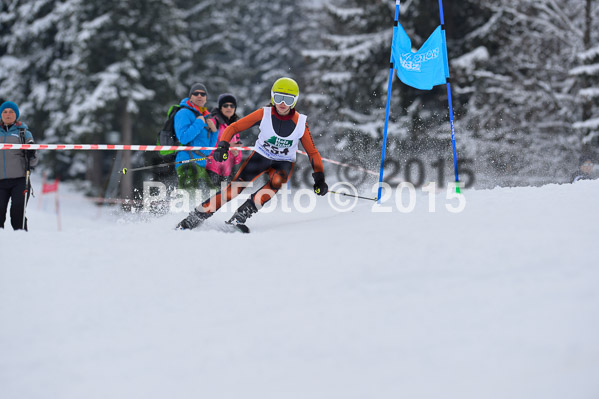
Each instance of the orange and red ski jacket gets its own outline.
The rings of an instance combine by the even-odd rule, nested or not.
[[[229,142],[234,135],[238,133],[246,130],[254,126],[259,126],[264,115],[264,109],[261,108],[244,117],[228,126],[221,135],[221,140]],[[293,108],[288,115],[282,116],[277,113],[273,106],[271,110],[273,121],[273,126],[277,135],[284,137],[288,136],[295,128],[298,121],[299,115]],[[321,156],[314,144],[312,135],[306,122],[304,135],[301,139],[301,143],[307,153],[314,172],[323,172],[323,165]]]

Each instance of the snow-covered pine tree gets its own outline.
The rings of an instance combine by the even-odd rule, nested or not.
[[[101,2],[89,2],[81,0],[51,1],[26,0],[15,5],[9,11],[16,20],[8,34],[2,37],[2,43],[8,43],[8,50],[1,61],[16,60],[10,69],[4,69],[1,76],[3,92],[11,93],[17,101],[22,100],[26,109],[42,116],[46,142],[105,142],[111,132],[120,132],[119,143],[154,143],[155,131],[164,117],[165,107],[173,101],[180,77],[190,65],[191,51],[190,42],[184,34],[184,16],[171,0],[159,0],[148,2],[105,0]],[[70,165],[66,174],[74,175],[86,170],[95,187],[102,188],[106,174],[110,172],[110,161],[104,154],[90,153],[55,154]],[[123,196],[130,196],[131,187],[124,184]],[[131,153],[123,153],[123,161],[126,165]]]
[[[57,142],[60,137],[50,129],[51,123],[61,121],[61,115],[53,114],[50,109],[52,96],[63,95],[63,90],[60,94],[49,92],[52,65],[68,55],[69,49],[55,45],[61,22],[67,20],[70,12],[68,2],[59,8],[57,0],[22,0],[24,1],[2,2],[2,13],[0,13],[0,46],[3,50],[0,54],[0,98],[9,99],[18,103],[21,111],[22,118],[29,126],[38,142]],[[72,162],[78,154],[53,151],[42,153],[43,164],[50,166],[50,170],[66,178],[69,170],[74,174],[83,170],[85,165],[80,162]],[[67,131],[65,127],[58,132],[63,137],[67,135]]]
[[[571,172],[571,161],[579,147],[572,129],[576,106],[572,90],[577,82],[569,75],[582,43],[582,33],[580,21],[580,2],[569,0],[559,3],[553,0],[527,0],[516,2],[509,0],[494,0],[480,4],[488,18],[464,37],[463,55],[450,61],[450,66],[455,73],[456,100],[464,133],[468,134],[467,143],[469,150],[476,154],[479,175],[489,177],[488,183],[492,185],[506,183],[519,184],[548,182],[568,178]]]
[[[205,82],[212,96],[208,105],[215,105],[218,94],[229,91],[238,97],[239,112],[243,113],[267,104],[270,97],[270,89],[274,81],[281,76],[291,76],[301,81],[303,62],[301,51],[306,42],[308,35],[302,4],[291,0],[272,2],[263,0],[246,2],[225,0],[217,2],[206,1],[195,4],[187,11],[187,16],[194,53],[193,63],[194,67],[189,79]]]
[[[571,70],[571,74],[579,79],[581,87],[578,91],[579,96],[578,99],[581,104],[581,120],[574,123],[573,126],[582,138],[582,151],[586,152],[599,151],[599,114],[597,107],[599,104],[599,46],[595,46],[577,54],[581,64]]]
[[[577,98],[580,103],[581,111],[580,113],[581,119],[575,122],[573,126],[582,138],[582,152],[599,152],[599,45],[596,44],[599,38],[597,25],[597,21],[599,17],[599,6],[596,1],[590,0],[585,0],[584,9],[584,20],[583,49],[577,56],[578,65],[573,68],[570,72],[571,75],[576,77],[578,81],[578,94]]]
[[[53,75],[63,77],[63,82],[55,82],[60,86],[66,84],[69,94],[66,102],[56,101],[62,106],[54,111],[65,110],[65,118],[72,130],[80,137],[84,135],[93,141],[105,141],[107,133],[114,131],[120,132],[120,143],[154,143],[156,128],[164,117],[165,109],[176,97],[174,93],[179,84],[180,65],[185,65],[191,56],[190,45],[184,33],[183,16],[171,0],[160,0],[145,2],[108,0],[101,2],[76,1],[77,19],[64,28],[72,30],[68,35],[60,36],[65,46],[72,49],[70,56],[56,65]],[[121,188],[121,197],[131,197],[131,187],[124,178]],[[124,152],[122,165],[129,166],[129,157],[134,156],[141,160],[141,155]],[[93,170],[101,166],[96,164]]]
[[[324,150],[329,157],[354,164],[374,168],[375,163],[380,162],[380,141],[383,132],[385,103],[393,19],[393,5],[388,2],[380,1],[363,2],[357,1],[335,1],[325,3],[321,9],[315,8],[310,18],[320,23],[321,39],[312,43],[310,48],[302,52],[311,63],[306,79],[307,83],[308,99],[315,118],[314,129],[326,131],[327,145]],[[339,179],[358,183],[363,176],[340,173]]]
[[[56,24],[64,17],[64,8],[56,9],[54,0],[25,0],[21,1],[2,2],[0,6],[0,66],[0,98],[13,101],[19,105],[23,119],[29,125],[38,141],[43,140],[47,126],[48,118],[43,106],[47,97],[47,91],[48,71],[53,62],[64,55],[63,49],[55,47]]]
[[[218,95],[225,92],[233,93],[238,99],[238,115],[243,116],[256,109],[268,105],[270,98],[270,89],[275,80],[286,75],[297,80],[300,86],[300,98],[297,107],[300,112],[308,112],[309,117],[308,122],[312,129],[315,115],[309,111],[309,102],[306,97],[309,91],[305,77],[307,65],[301,51],[318,39],[318,25],[305,14],[311,6],[311,1],[299,2],[288,0],[273,2],[265,0],[242,2],[231,0],[224,0],[217,2],[202,2],[188,5],[187,19],[194,48],[194,66],[188,81],[204,81],[210,93],[208,103],[210,107],[215,106]],[[257,135],[257,129],[252,129],[242,135],[243,142],[252,145]],[[296,165],[296,171],[292,176],[292,184],[296,186],[303,167],[308,165],[300,160]],[[317,136],[321,133],[317,130],[313,130]],[[317,138],[317,145],[321,144],[321,139]]]
[[[327,3],[324,10],[314,16],[326,31],[321,42],[305,53],[312,61],[309,78],[313,102],[323,117],[318,118],[335,137],[332,150],[333,156],[378,171],[384,126],[394,11],[394,3],[386,1],[345,1]],[[419,184],[442,175],[441,181],[453,174],[450,130],[448,122],[446,87],[437,87],[430,91],[416,90],[402,83],[394,76],[387,150],[388,177],[393,176]],[[418,49],[440,23],[438,3],[421,0],[409,0],[401,4],[399,21],[411,37],[414,50]],[[453,22],[469,13],[478,18],[472,2],[466,2],[459,7],[445,6],[447,30],[452,34],[456,31],[462,34],[468,23],[466,19]],[[350,181],[354,175],[344,168],[338,177]],[[455,41],[452,35],[448,43],[451,57]],[[420,170],[416,173],[409,173],[415,165]]]

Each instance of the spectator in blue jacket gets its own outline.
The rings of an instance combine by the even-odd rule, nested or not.
[[[205,86],[200,83],[196,83],[191,86],[188,97],[180,101],[181,108],[175,116],[174,123],[175,134],[182,145],[190,146],[215,147],[218,135],[216,125],[210,117],[210,113],[206,107],[208,93]],[[193,196],[193,190],[200,189],[203,198],[208,196],[210,188],[216,188],[212,184],[206,169],[206,160],[191,163],[177,164],[176,169],[178,178],[179,188],[192,191],[189,195]],[[206,157],[212,153],[209,149],[205,151],[179,151],[176,158],[178,162],[191,159]],[[202,199],[197,197],[196,201]]]
[[[10,210],[11,224],[14,230],[27,229],[27,221],[25,217],[25,209],[30,191],[30,185],[27,177],[27,171],[39,162],[35,150],[0,150],[0,228],[4,228],[9,199],[11,202]],[[0,107],[0,142],[14,144],[30,144],[34,143],[33,137],[26,124],[19,121],[20,114],[18,106],[14,102],[6,101]]]

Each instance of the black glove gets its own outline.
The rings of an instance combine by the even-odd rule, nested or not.
[[[218,149],[214,150],[212,157],[217,162],[222,162],[228,159],[228,153],[230,145],[230,143],[226,141],[219,141],[217,145]]]
[[[34,158],[36,155],[36,150],[26,150],[26,156],[30,159]]]
[[[323,172],[316,172],[312,174],[315,183],[314,184],[314,191],[317,195],[324,196],[328,191],[328,186],[325,181],[324,174]]]

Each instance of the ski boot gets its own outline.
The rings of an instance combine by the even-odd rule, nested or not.
[[[249,233],[249,228],[245,224],[246,220],[258,211],[257,207],[252,199],[248,199],[247,201],[240,206],[232,217],[226,223],[230,225],[234,226],[239,230],[245,233]]]
[[[204,212],[194,209],[191,213],[176,226],[176,230],[190,230],[200,225],[203,221],[212,216],[212,213]]]

